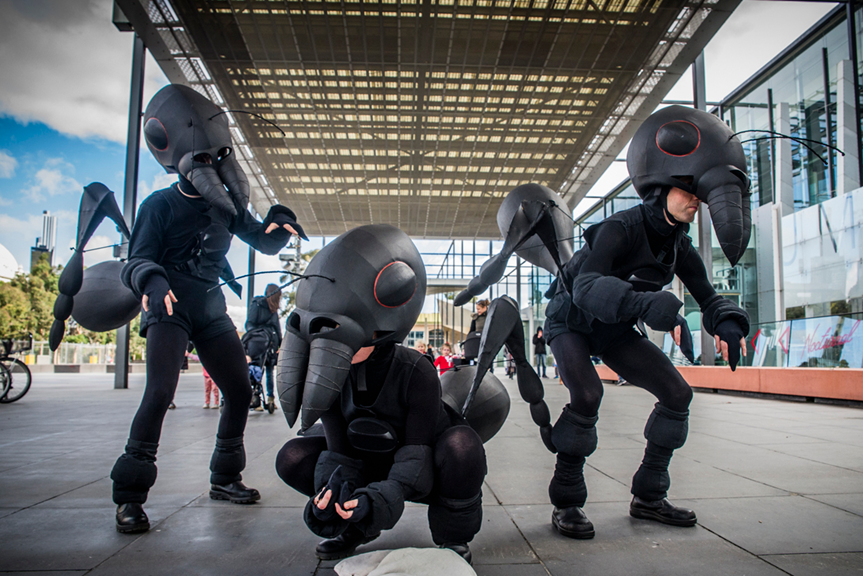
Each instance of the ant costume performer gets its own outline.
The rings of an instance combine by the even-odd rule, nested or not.
[[[257,490],[244,486],[240,476],[245,464],[243,437],[251,395],[248,371],[243,348],[227,312],[224,296],[218,286],[219,278],[227,280],[235,291],[239,289],[225,257],[234,234],[265,254],[275,254],[288,243],[291,231],[304,236],[292,210],[275,204],[261,224],[247,210],[250,186],[233,152],[226,113],[194,90],[173,84],[160,90],[149,103],[144,118],[144,134],[150,151],[169,173],[179,173],[179,183],[154,193],[142,203],[130,240],[129,259],[122,272],[122,281],[144,305],[140,333],[147,338],[147,382],[142,401],[133,421],[127,446],[112,470],[113,498],[118,507],[116,521],[119,532],[137,532],[149,529],[149,521],[142,507],[156,478],[156,454],[164,417],[174,394],[188,341],[193,341],[202,362],[223,393],[225,401],[211,463],[211,498],[247,504],[261,499]]]
[[[482,526],[481,487],[487,468],[481,437],[451,408],[441,401],[441,383],[427,356],[401,345],[421,311],[426,291],[425,269],[420,254],[405,233],[389,225],[368,225],[348,231],[322,249],[310,263],[297,290],[297,308],[290,314],[279,357],[278,388],[280,402],[289,425],[293,426],[302,410],[301,427],[305,435],[288,441],[277,455],[276,466],[279,476],[292,487],[310,497],[304,513],[305,522],[314,533],[325,538],[315,549],[321,559],[335,559],[351,555],[356,547],[377,537],[382,530],[393,528],[402,515],[406,500],[427,503],[429,524],[434,542],[470,559],[469,543]],[[309,428],[320,418],[325,436],[313,436]]]
[[[693,526],[697,520],[693,511],[673,506],[666,498],[670,482],[668,467],[673,451],[685,444],[692,391],[665,355],[633,327],[639,320],[658,331],[674,330],[682,350],[692,361],[692,339],[684,319],[677,313],[683,303],[662,288],[677,274],[701,307],[704,327],[716,340],[734,371],[750,324],[746,312],[715,293],[701,260],[686,234],[689,225],[674,218],[668,210],[669,195],[674,192],[674,211],[691,222],[701,201],[708,205],[718,240],[733,266],[746,250],[751,230],[748,180],[742,146],[725,124],[711,114],[674,105],[653,114],[641,125],[630,145],[627,161],[630,177],[644,204],[614,215],[588,229],[584,235],[586,245],[574,255],[568,241],[573,227],[566,204],[551,189],[535,184],[519,185],[504,200],[498,212],[498,224],[504,237],[503,251],[483,264],[479,275],[454,300],[460,306],[502,278],[507,260],[514,253],[558,276],[545,296],[550,297],[544,331],[571,399],[551,431],[540,426],[544,444],[559,455],[548,493],[555,508],[551,522],[565,537],[593,538],[595,529],[581,510],[588,496],[582,470],[586,459],[597,447],[596,425],[603,388],[589,357],[596,355],[630,383],[648,390],[659,400],[645,427],[647,446],[642,464],[633,479],[630,515],[678,526]],[[680,198],[685,201],[683,213],[678,210]]]
[[[716,337],[734,371],[750,325],[746,312],[716,293],[687,231],[701,201],[708,205],[720,245],[733,266],[745,252],[750,233],[749,183],[742,146],[721,119],[704,112],[674,105],[655,113],[640,126],[629,148],[627,164],[634,187],[643,200],[642,205],[617,213],[584,231],[585,246],[563,267],[548,294],[546,334],[571,398],[553,429],[553,440],[558,452],[556,467],[548,492],[554,508],[552,523],[562,535],[574,538],[592,538],[595,530],[582,510],[588,495],[582,471],[586,459],[597,447],[596,421],[604,388],[589,358],[595,354],[630,383],[651,392],[658,400],[644,430],[647,445],[642,463],[632,479],[630,515],[678,526],[693,526],[696,522],[695,512],[672,505],[667,498],[670,481],[668,466],[674,450],[683,446],[687,436],[691,389],[661,350],[633,327],[640,320],[658,331],[671,331],[680,326],[691,343],[684,319],[677,313],[683,303],[664,289],[676,273],[700,306],[706,331]],[[691,357],[691,345],[680,347]]]

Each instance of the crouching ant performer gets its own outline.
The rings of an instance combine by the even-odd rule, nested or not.
[[[390,225],[369,225],[350,230],[322,249],[311,261],[297,290],[297,308],[290,314],[279,358],[278,387],[280,404],[291,427],[302,410],[301,427],[307,434],[287,442],[276,457],[277,474],[289,485],[310,497],[303,518],[312,532],[325,538],[316,548],[317,557],[328,560],[350,556],[358,546],[377,538],[382,530],[394,528],[408,501],[427,503],[432,539],[440,547],[450,548],[470,562],[469,543],[482,526],[481,487],[486,471],[485,452],[479,435],[452,409],[441,402],[441,384],[430,360],[417,351],[400,345],[419,317],[426,291],[426,276],[421,256],[407,235]],[[325,435],[321,436],[308,429],[320,418]]]
[[[114,502],[118,505],[115,524],[119,532],[139,532],[149,529],[149,522],[142,506],[157,477],[156,456],[164,417],[175,392],[188,341],[193,341],[201,361],[224,395],[225,403],[210,464],[211,498],[247,504],[261,499],[258,491],[241,483],[241,472],[246,465],[243,438],[251,395],[248,370],[242,345],[227,311],[219,280],[224,278],[239,295],[239,287],[225,257],[234,234],[265,254],[275,254],[286,245],[292,233],[305,236],[291,209],[275,204],[261,224],[248,212],[249,184],[233,153],[227,116],[221,109],[190,88],[172,84],[159,91],[149,103],[144,118],[144,135],[150,151],[169,173],[179,173],[179,182],[148,197],[141,205],[130,241],[129,258],[122,272],[122,281],[141,301],[144,311],[141,321],[141,335],[147,338],[147,381],[141,404],[134,418],[125,452],[117,461],[112,472]]]
[[[673,505],[667,498],[670,481],[668,467],[674,450],[682,447],[687,437],[691,388],[660,349],[633,327],[640,320],[657,331],[671,331],[679,345],[681,329],[690,342],[680,348],[691,357],[691,336],[679,311],[683,303],[664,289],[676,273],[702,309],[704,330],[715,337],[717,349],[734,370],[745,347],[750,322],[745,311],[717,294],[687,231],[701,203],[707,204],[720,245],[733,267],[744,253],[750,236],[749,183],[742,146],[724,123],[711,114],[675,105],[652,114],[637,131],[628,150],[627,167],[642,204],[611,216],[584,232],[585,246],[567,262],[550,290],[545,331],[571,399],[553,429],[553,442],[558,451],[555,472],[548,491],[554,509],[551,523],[561,534],[574,538],[593,538],[595,529],[582,510],[588,496],[582,468],[597,446],[596,422],[604,388],[589,358],[595,354],[628,382],[648,391],[658,399],[643,431],[647,442],[644,457],[632,480],[630,516],[677,526],[692,526],[697,522],[694,511]]]

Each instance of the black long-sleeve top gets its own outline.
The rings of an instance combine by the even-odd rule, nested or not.
[[[624,268],[621,264],[631,254],[632,234],[619,220],[607,220],[596,225],[596,232],[592,236],[590,243],[590,252],[580,267],[579,274],[598,273],[607,277]],[[665,263],[671,265],[671,272],[678,276],[700,306],[717,294],[707,275],[706,269],[700,256],[690,242],[684,242],[676,256],[670,252]],[[654,258],[659,255],[668,239],[668,235],[662,235],[645,221],[642,229]],[[686,230],[681,228],[673,230],[672,234],[685,234]],[[630,210],[640,210],[639,206]],[[661,289],[662,285],[657,285],[656,289]]]
[[[705,329],[712,335],[719,323],[727,319],[735,319],[746,334],[748,330],[748,315],[736,305],[716,293],[702,261],[687,234],[688,224],[668,224],[663,217],[660,221],[642,205],[615,214],[585,231],[586,246],[579,250],[566,265],[548,293],[551,299],[546,310],[548,320],[544,335],[548,342],[564,331],[591,333],[594,321],[600,321],[606,324],[635,322],[635,316],[641,314],[631,305],[644,306],[644,300],[637,297],[637,292],[659,292],[676,274],[699,304]]]
[[[347,428],[354,409],[359,406],[361,416],[365,407],[373,407],[380,400],[388,400],[387,404],[399,404],[403,413],[403,422],[387,422],[397,428],[403,428],[403,435],[399,440],[399,446],[416,445],[433,446],[436,436],[440,431],[442,412],[441,390],[440,381],[433,365],[414,351],[418,358],[412,359],[414,366],[407,380],[400,381],[388,378],[394,360],[395,346],[390,345],[379,348],[364,362],[366,391],[359,390],[359,378],[360,364],[352,365],[345,387],[351,387],[350,391],[343,390],[342,402],[337,402],[321,417],[327,440],[328,450],[357,458],[357,453],[347,440]],[[387,419],[384,414],[378,414]]]
[[[203,236],[204,231],[220,225],[227,229],[229,235],[215,241],[218,245],[211,253],[211,258],[202,258],[205,270],[193,274],[215,284],[228,263],[225,256],[232,236],[236,235],[252,247],[266,254],[276,254],[286,245],[291,234],[281,226],[267,235],[264,231],[279,211],[273,209],[285,207],[274,206],[262,224],[246,210],[238,210],[236,217],[213,206],[202,197],[191,198],[181,193],[181,185],[188,195],[198,195],[190,183],[182,181],[166,189],[156,191],[141,204],[130,240],[128,261],[122,273],[123,282],[139,297],[143,296],[148,278],[154,273],[169,278],[168,272],[188,262],[201,252],[202,247],[208,240]]]

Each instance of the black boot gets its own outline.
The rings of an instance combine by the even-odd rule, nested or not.
[[[446,548],[452,550],[460,556],[469,564],[472,562],[472,555],[468,543],[446,543],[439,546],[439,548]]]
[[[366,537],[363,532],[353,525],[349,525],[343,533],[335,538],[324,540],[319,543],[316,547],[316,555],[322,560],[333,560],[345,558],[352,555],[358,546],[371,542],[378,537],[380,533]]]
[[[149,531],[150,524],[147,516],[140,503],[125,503],[118,506],[116,513],[116,528],[119,533],[137,533]]]
[[[592,539],[595,535],[594,527],[583,511],[581,507],[575,506],[571,507],[561,509],[555,508],[552,515],[552,523],[559,533],[567,537],[577,539]]]
[[[634,496],[630,506],[630,515],[635,518],[653,520],[666,524],[675,526],[690,527],[695,525],[697,521],[696,514],[692,510],[681,507],[674,506],[667,498],[653,501],[647,501],[635,496]]]
[[[233,503],[244,504],[250,504],[260,500],[261,496],[257,489],[251,488],[245,486],[241,480],[224,485],[211,484],[209,495],[212,500],[228,500]]]

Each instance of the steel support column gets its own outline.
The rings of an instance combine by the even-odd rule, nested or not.
[[[712,247],[711,222],[707,206],[702,203],[698,211],[697,220],[699,239],[699,252],[707,272],[709,281],[713,283]],[[704,61],[704,56],[703,52],[698,55],[692,66],[693,88],[693,99],[695,109],[706,110],[706,95]],[[715,349],[713,337],[702,328],[701,333],[701,359],[702,365],[711,366],[715,364],[715,357],[712,351]]]
[[[256,258],[255,249],[250,246],[249,249],[248,279],[247,286],[247,314],[252,302],[255,292],[255,278]]]
[[[124,218],[130,229],[134,226],[137,203],[137,189],[139,158],[139,148],[141,124],[145,55],[145,46],[140,36],[134,32],[134,39],[130,96],[129,120],[128,125],[124,193]],[[115,370],[114,389],[128,389],[130,330],[130,323],[118,329],[116,335]],[[121,258],[128,257],[128,244],[121,244],[120,251]]]
[[[854,107],[856,119],[855,128],[857,151],[858,182],[863,183],[863,142],[861,142],[860,128],[861,120],[859,75],[858,66],[858,58],[855,10],[858,3],[854,0],[850,0],[846,5],[846,14],[849,54],[853,72],[852,76],[853,80],[854,94]]]

